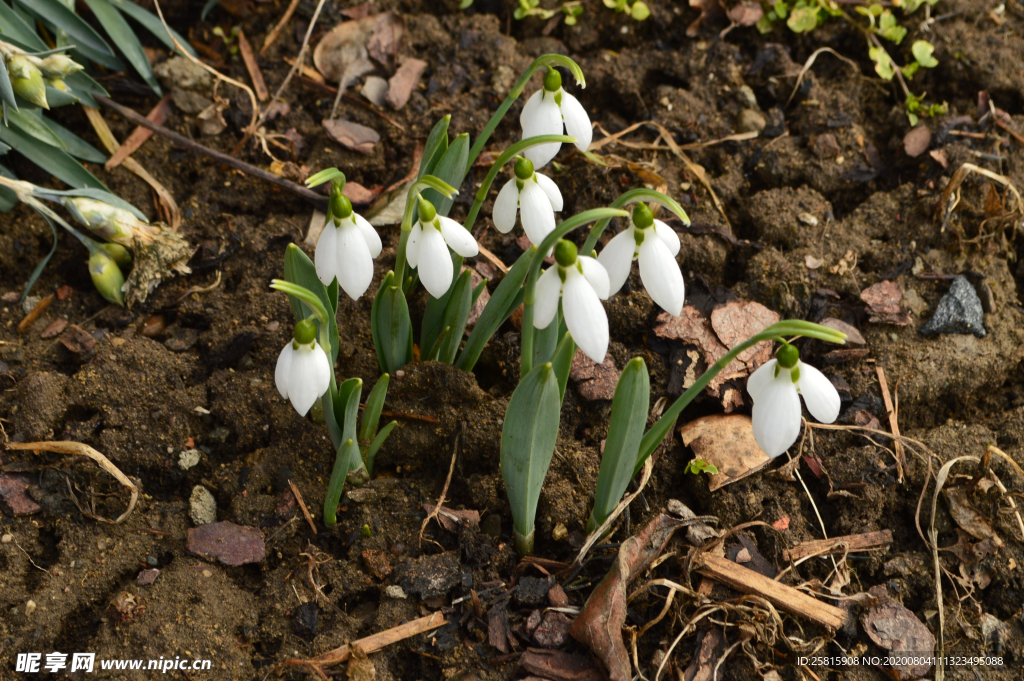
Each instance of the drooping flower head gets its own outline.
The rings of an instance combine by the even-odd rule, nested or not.
[[[418,220],[413,226],[406,245],[406,257],[410,266],[418,268],[420,279],[432,297],[441,298],[450,288],[453,278],[453,264],[448,249],[464,257],[472,257],[479,253],[478,244],[468,230],[454,220],[447,217],[438,215],[433,205],[423,197],[418,198]]]
[[[576,98],[562,89],[562,81],[560,73],[552,67],[545,76],[543,87],[532,95],[524,106],[520,118],[524,139],[541,135],[557,135],[563,133],[563,126],[568,135],[576,138],[575,146],[582,151],[586,151],[592,140],[593,133],[589,116]],[[551,161],[560,149],[561,143],[548,143],[532,146],[522,153],[538,167],[542,167]]]
[[[562,196],[555,182],[546,176],[535,172],[533,162],[528,158],[519,158],[514,167],[515,177],[507,182],[500,191],[494,203],[493,218],[496,228],[503,233],[508,233],[515,225],[517,209],[520,215],[524,230],[531,243],[538,244],[555,228],[555,212],[561,211],[563,203]]]
[[[575,343],[589,358],[598,363],[603,363],[606,354],[609,340],[609,329],[607,315],[600,301],[609,297],[609,279],[604,267],[594,258],[578,255],[578,248],[571,242],[561,239],[554,248],[556,265],[543,272],[536,282],[534,310],[534,327],[540,329],[546,327],[554,321],[560,299],[567,327]]]
[[[840,398],[834,386],[819,370],[800,361],[797,348],[785,342],[777,352],[775,359],[770,360],[757,369],[748,379],[747,390],[753,400],[753,432],[756,442],[767,455],[773,458],[783,454],[796,440],[800,431],[801,419],[800,395],[813,417],[822,423],[833,423],[838,416],[840,408]]]
[[[678,235],[664,222],[654,219],[652,211],[646,204],[640,203],[633,210],[629,227],[611,239],[597,259],[608,272],[611,294],[618,292],[628,279],[633,259],[639,259],[641,281],[653,301],[675,317],[680,315],[684,304],[685,292],[683,277],[675,258],[681,248]]]
[[[288,399],[300,416],[305,416],[314,403],[329,389],[331,367],[326,353],[316,340],[316,325],[311,319],[305,319],[296,324],[293,335],[293,341],[287,344],[280,353],[275,372],[275,381],[282,398]]]
[[[382,242],[372,225],[353,210],[350,200],[342,192],[342,184],[334,183],[331,189],[330,207],[331,215],[318,240],[315,255],[315,265],[318,277],[327,287],[337,278],[339,286],[355,301],[368,289],[373,277],[373,261],[382,251]]]

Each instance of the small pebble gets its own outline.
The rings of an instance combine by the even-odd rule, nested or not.
[[[166,329],[166,322],[162,315],[153,315],[146,320],[141,331],[142,335],[152,338],[160,335]]]
[[[932,318],[920,329],[920,333],[927,336],[942,334],[972,334],[980,338],[986,337],[982,302],[973,286],[964,276],[956,276],[948,292],[940,301]]]
[[[195,449],[188,449],[180,452],[179,457],[179,466],[184,470],[189,470],[200,462],[201,458],[199,450]]]
[[[552,531],[552,539],[556,541],[560,541],[564,539],[568,536],[568,532],[567,528],[564,523],[558,523]]]
[[[208,578],[212,577],[212,573],[209,569],[204,569],[202,572],[202,576],[206,578]]]
[[[190,499],[190,516],[196,525],[204,525],[216,521],[216,515],[217,507],[215,499],[208,489],[201,485],[196,485],[193,489]]]
[[[388,585],[384,591],[386,596],[390,598],[397,599],[406,599],[407,595],[401,586],[395,585]]]
[[[28,600],[25,605],[25,611],[26,615],[31,615],[35,611],[37,607],[36,603],[32,600]]]
[[[0,536],[0,543],[11,543],[13,540],[13,535],[9,533],[5,533],[1,538]]]

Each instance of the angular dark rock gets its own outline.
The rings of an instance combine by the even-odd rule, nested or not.
[[[306,602],[301,604],[296,608],[293,621],[293,629],[297,635],[305,637],[312,637],[318,632],[319,624],[319,608],[314,602]]]
[[[954,279],[949,291],[940,301],[933,316],[920,330],[923,335],[930,336],[941,334],[972,334],[982,339],[987,333],[983,324],[984,313],[981,301],[973,285],[964,276],[959,276]]]

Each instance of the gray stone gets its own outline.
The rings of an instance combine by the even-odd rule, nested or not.
[[[368,76],[361,90],[361,94],[372,103],[379,107],[383,107],[388,89],[388,83],[385,79],[378,76]]]
[[[217,508],[215,499],[208,489],[201,485],[196,485],[193,489],[190,499],[190,516],[197,526],[215,522]]]
[[[983,321],[984,314],[981,301],[973,285],[963,276],[959,276],[954,279],[949,291],[940,301],[933,316],[920,330],[923,335],[930,336],[953,333],[962,334],[973,334],[980,338],[987,336]]]
[[[777,107],[770,109],[767,113],[767,122],[766,126],[762,132],[762,135],[767,138],[776,138],[782,136],[786,131],[785,117],[781,109]]]

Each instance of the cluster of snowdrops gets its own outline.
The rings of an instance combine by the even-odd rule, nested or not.
[[[528,68],[471,148],[466,133],[449,140],[447,116],[434,127],[427,141],[418,176],[409,188],[394,269],[388,272],[376,294],[371,313],[371,331],[383,375],[368,395],[361,425],[356,429],[362,386],[360,378],[337,383],[333,368],[338,346],[337,309],[339,290],[356,300],[372,285],[375,258],[383,251],[381,237],[343,195],[344,175],[336,169],[324,170],[308,180],[310,186],[331,182],[329,213],[312,261],[293,244],[286,251],[283,278],[271,286],[289,295],[296,322],[293,340],[281,351],[276,370],[277,389],[303,417],[312,410],[326,422],[337,455],[324,506],[325,523],[333,524],[344,484],[362,484],[372,473],[375,455],[395,424],[377,429],[390,375],[413,360],[414,338],[406,297],[420,281],[429,294],[419,338],[420,358],[450,363],[471,371],[485,344],[516,309],[523,307],[520,378],[502,422],[500,465],[511,509],[516,546],[523,554],[533,551],[537,502],[556,444],[562,403],[572,360],[577,348],[596,363],[604,362],[609,340],[608,318],[602,303],[624,286],[637,260],[642,285],[655,303],[675,317],[682,313],[685,294],[683,277],[675,257],[680,249],[680,238],[668,224],[655,218],[651,206],[663,208],[688,225],[685,211],[669,196],[644,188],[627,191],[609,206],[590,209],[558,222],[564,201],[556,183],[541,171],[567,142],[585,151],[593,136],[590,118],[576,97],[563,89],[561,66],[584,88],[584,75],[572,59],[546,54]],[[776,458],[794,444],[802,424],[800,394],[815,419],[833,423],[841,405],[835,388],[820,371],[801,362],[794,340],[803,336],[842,344],[844,334],[800,319],[779,322],[732,348],[647,429],[651,393],[646,363],[638,356],[626,364],[616,387],[588,532],[601,531],[633,479],[670,432],[683,409],[742,351],[763,341],[780,343],[776,356],[752,373],[746,386],[753,400],[753,433],[766,454]],[[500,170],[512,162],[513,174],[496,195],[492,216],[496,229],[507,234],[519,222],[532,245],[502,278],[464,343],[468,314],[487,281],[474,287],[462,261],[480,253],[471,228]],[[533,75],[543,71],[543,86],[528,98],[521,112],[522,140],[510,146],[491,166],[463,225],[447,216],[457,189],[488,139]],[[595,254],[601,236],[615,217],[629,223]],[[589,225],[589,233],[580,247],[570,233]],[[553,254],[555,263],[542,271],[544,260]]]

